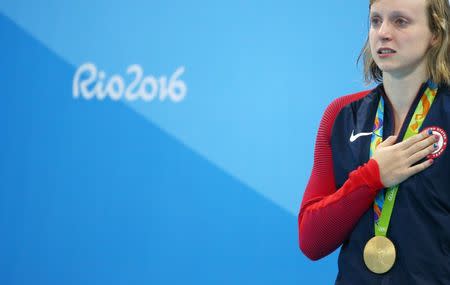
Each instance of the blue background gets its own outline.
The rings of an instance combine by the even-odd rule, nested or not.
[[[356,60],[366,38],[368,1],[242,1],[48,1],[3,0],[0,4],[0,81],[2,89],[0,99],[0,284],[333,284],[337,271],[336,252],[318,262],[310,262],[298,249],[297,212],[312,165],[314,139],[322,113],[333,98],[365,89]],[[180,103],[165,101],[75,99],[72,95],[72,81],[77,67],[91,61],[110,78],[114,74],[120,74],[129,84],[133,78],[125,72],[131,64],[140,64],[146,75],[170,77],[181,65],[186,69],[181,78],[189,90]]]

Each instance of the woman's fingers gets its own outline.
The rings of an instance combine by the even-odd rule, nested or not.
[[[426,131],[423,131],[405,140],[398,144],[403,148],[401,149],[407,149],[418,142],[427,138],[431,136],[432,138],[432,131],[430,130]]]
[[[436,150],[437,146],[434,142],[433,144],[429,145],[425,148],[412,154],[408,159],[408,165],[412,165],[416,163],[418,161],[422,159],[428,155],[432,153]]]
[[[419,164],[415,165],[411,167],[407,170],[407,177],[409,177],[418,173],[424,170],[433,164],[433,159],[429,159]]]
[[[372,157],[379,164],[381,182],[387,187],[398,184],[410,177],[410,176],[422,171],[431,165],[432,160],[426,160],[416,165],[415,164],[420,161],[428,155],[434,152],[436,148],[436,137],[432,136],[432,132],[426,131],[413,136],[402,142],[395,144],[397,137],[393,136],[388,137],[385,141],[381,143],[374,153]]]
[[[426,138],[419,141],[409,147],[406,151],[408,155],[412,155],[428,147],[433,145],[436,141],[437,143],[437,138],[434,136],[433,135],[426,137]]]

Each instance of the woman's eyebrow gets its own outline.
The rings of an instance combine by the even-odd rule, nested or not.
[[[406,13],[402,11],[393,11],[388,15],[391,17],[405,17],[409,18],[407,13]]]
[[[370,13],[370,17],[380,16],[381,15],[377,12],[375,11]]]
[[[388,16],[391,18],[396,17],[405,17],[409,18],[408,13],[405,12],[400,10],[396,10],[389,12]],[[370,13],[370,17],[373,17],[378,16],[376,17],[381,17],[381,15],[378,11],[374,11]]]

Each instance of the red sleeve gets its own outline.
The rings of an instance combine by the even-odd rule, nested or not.
[[[303,253],[312,260],[317,260],[329,254],[342,244],[349,235],[360,218],[372,204],[378,191],[384,187],[381,182],[377,162],[372,159],[349,174],[349,178],[340,189],[336,189],[333,166],[331,144],[331,133],[334,122],[341,109],[348,104],[365,96],[369,91],[363,92],[338,98],[328,106],[321,121],[316,140],[314,155],[314,162],[312,172],[304,194],[298,218],[299,236],[299,244]]]

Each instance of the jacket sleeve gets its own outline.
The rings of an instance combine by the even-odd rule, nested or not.
[[[378,164],[375,160],[371,159],[366,163],[350,173],[348,178],[341,188],[336,189],[333,167],[331,143],[331,131],[337,115],[343,107],[353,101],[365,96],[368,92],[363,92],[343,97],[337,99],[330,104],[323,115],[318,132],[315,145],[313,169],[303,197],[298,218],[299,240],[300,249],[309,259],[316,260],[329,254],[342,244],[349,235],[360,218],[372,204],[378,191],[384,187],[380,180]]]

